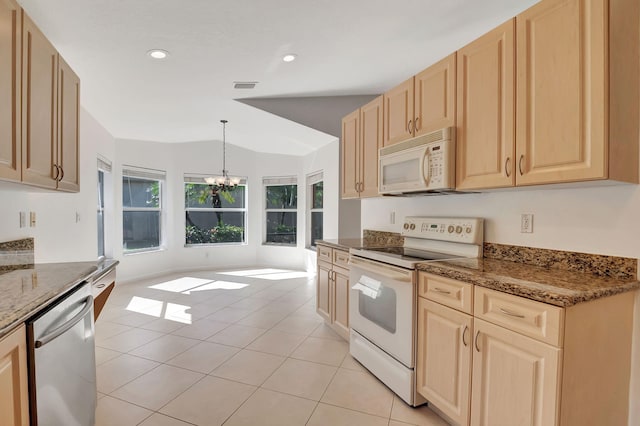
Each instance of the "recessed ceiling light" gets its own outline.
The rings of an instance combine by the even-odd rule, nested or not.
[[[166,59],[169,54],[169,52],[165,50],[159,49],[152,49],[147,52],[147,55],[154,59]]]
[[[286,62],[290,62],[294,61],[297,57],[297,55],[295,54],[286,54],[288,55],[283,56],[283,61]]]

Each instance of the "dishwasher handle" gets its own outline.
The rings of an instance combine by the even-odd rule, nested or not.
[[[43,346],[52,341],[70,329],[83,319],[92,308],[93,306],[93,297],[90,295],[81,302],[85,305],[83,309],[76,315],[72,319],[56,328],[51,332],[35,342],[35,348],[39,348]]]

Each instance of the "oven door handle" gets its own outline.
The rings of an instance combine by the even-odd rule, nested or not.
[[[83,300],[81,304],[85,304],[84,308],[76,315],[70,320],[56,328],[50,333],[35,342],[35,348],[39,348],[43,346],[52,341],[70,329],[83,319],[91,309],[93,306],[93,297],[90,295]]]
[[[349,265],[354,266],[363,270],[375,273],[377,274],[396,281],[412,283],[413,281],[413,270],[408,270],[388,265],[383,266],[378,263],[356,258],[350,255]]]

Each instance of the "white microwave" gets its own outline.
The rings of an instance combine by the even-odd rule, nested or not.
[[[385,195],[395,195],[415,193],[446,192],[455,190],[455,154],[454,127],[449,127],[379,149],[379,193]]]

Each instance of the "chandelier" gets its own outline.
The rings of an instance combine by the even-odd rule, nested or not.
[[[219,176],[208,177],[204,178],[205,182],[213,188],[219,191],[229,192],[233,190],[240,182],[240,177],[229,177],[228,172],[226,169],[226,126],[227,120],[219,120],[223,125],[223,151],[222,174]]]

